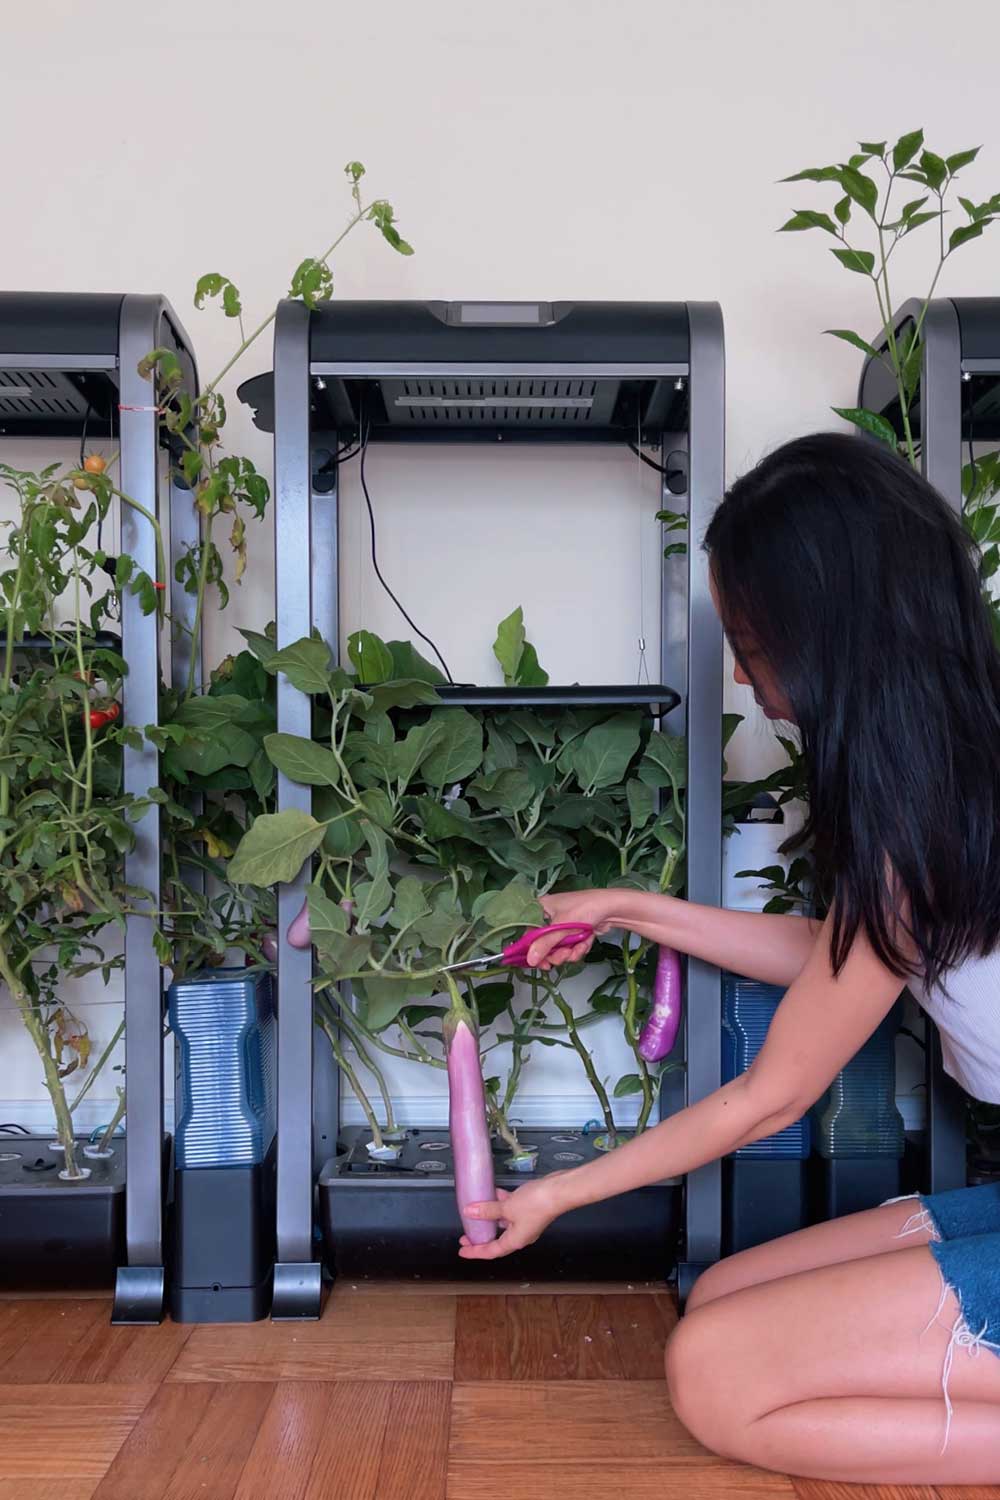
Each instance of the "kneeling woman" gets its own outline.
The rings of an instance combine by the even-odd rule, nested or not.
[[[788,988],[760,1054],[747,1073],[599,1161],[524,1187],[477,1212],[507,1224],[497,1241],[460,1250],[468,1259],[500,1256],[532,1243],[559,1214],[712,1162],[801,1118],[870,1036],[907,985],[941,1030],[946,1067],[969,1093],[1000,1103],[1000,662],[980,594],[976,557],[958,519],[934,490],[894,456],[854,437],[817,436],[789,443],[736,483],[719,507],[707,534],[713,593],[735,657],[737,682],[749,684],[767,716],[797,724],[809,772],[809,818],[796,844],[810,846],[829,915],[822,924],[791,916],[726,912],[622,888],[557,895],[542,901],[550,919],[626,929],[721,967]],[[986,1483],[1000,1481],[1000,1184],[893,1204],[812,1228],[721,1262],[700,1278],[667,1351],[667,1377],[675,1410],[696,1437],[721,1454],[778,1471],[843,1481]],[[541,967],[580,960],[587,945],[564,949],[550,933],[528,955]]]

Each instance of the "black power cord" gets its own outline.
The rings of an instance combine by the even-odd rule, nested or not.
[[[668,479],[683,475],[683,470],[662,465],[651,458],[640,449],[637,444],[626,438],[626,445],[641,461],[654,470]]]
[[[370,526],[372,566],[379,582],[416,635],[430,647],[437,659],[449,683],[453,685],[454,681],[451,672],[440,651],[432,639],[420,630],[389,585],[381,571],[377,557],[376,525],[373,508],[366,479],[365,464],[370,431],[370,423],[365,426],[359,449],[360,455],[359,471],[361,484],[367,508]]]

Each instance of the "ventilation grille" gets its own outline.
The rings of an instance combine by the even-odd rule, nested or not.
[[[466,377],[442,379],[419,377],[397,380],[382,379],[381,385],[389,423],[393,425],[435,427],[477,426],[504,427],[603,427],[610,424],[618,391],[619,381],[560,377],[511,376],[507,377]]]
[[[62,371],[32,370],[23,371],[0,369],[0,420],[27,421],[34,420],[44,423],[78,418],[82,422],[87,410],[87,401]]]

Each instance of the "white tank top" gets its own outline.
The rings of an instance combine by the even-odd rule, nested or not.
[[[946,976],[942,987],[930,991],[913,980],[908,987],[914,997],[936,1024],[940,1033],[944,1068],[970,1095],[983,1102],[1000,1104],[1000,950],[982,958],[969,958]]]

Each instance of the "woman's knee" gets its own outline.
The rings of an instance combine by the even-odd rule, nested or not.
[[[665,1370],[670,1400],[674,1411],[687,1430],[704,1446],[724,1456],[735,1457],[736,1426],[730,1406],[723,1398],[724,1380],[720,1378],[725,1358],[725,1349],[720,1337],[720,1321],[713,1309],[707,1313],[688,1312],[679,1323],[668,1341],[665,1356]]]
[[[698,1278],[691,1290],[685,1304],[685,1314],[690,1314],[734,1289],[734,1276],[728,1260],[722,1260],[708,1267]]]

